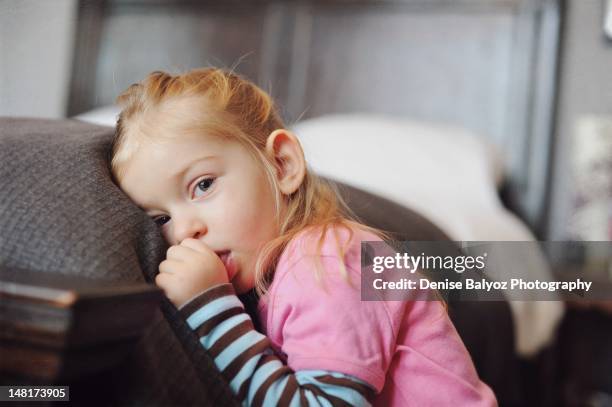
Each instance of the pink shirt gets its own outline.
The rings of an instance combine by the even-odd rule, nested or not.
[[[360,286],[361,254],[360,241],[381,241],[375,235],[355,228],[344,257],[344,265],[352,285],[342,276],[340,255],[333,231],[327,231],[321,250],[319,267],[316,260],[318,233],[312,231],[301,234],[291,241],[281,256],[269,292],[259,302],[259,315],[264,330],[277,354],[294,370],[330,370],[352,375],[368,383],[376,389],[377,395],[373,405],[424,406],[452,405],[491,406],[497,405],[493,392],[478,377],[470,357],[441,303],[436,301],[361,301]],[[336,228],[341,248],[349,240],[349,233],[342,228]],[[317,266],[321,272],[319,281],[316,275]]]

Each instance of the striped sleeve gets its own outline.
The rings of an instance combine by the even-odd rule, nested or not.
[[[231,284],[227,283],[212,287],[183,306],[180,311],[190,327],[196,332],[202,345],[209,353],[234,393],[244,406],[265,406],[271,405],[288,406],[369,406],[374,394],[373,388],[365,382],[354,377],[337,372],[322,370],[303,370],[295,372],[283,363],[273,352],[268,338],[254,329],[250,316],[246,313]]]

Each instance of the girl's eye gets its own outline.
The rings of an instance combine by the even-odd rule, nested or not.
[[[162,226],[169,221],[170,221],[170,217],[166,215],[161,215],[153,218],[154,222],[159,226],[161,227]]]
[[[205,178],[201,180],[196,184],[196,185],[193,193],[194,197],[199,197],[206,193],[209,188],[211,187],[214,182],[215,178]]]

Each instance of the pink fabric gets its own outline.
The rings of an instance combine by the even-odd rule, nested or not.
[[[316,260],[318,232],[302,233],[289,244],[280,259],[269,292],[259,303],[260,320],[275,350],[293,370],[330,370],[352,375],[372,385],[378,391],[374,405],[423,406],[456,405],[485,406],[497,405],[493,392],[478,377],[470,357],[441,303],[434,301],[360,301],[360,241],[380,241],[375,235],[356,229],[350,242],[348,231],[340,228],[327,233],[321,250],[319,267]],[[340,245],[348,244],[344,262],[351,284],[342,276],[341,261],[335,235],[339,238]],[[320,281],[316,276],[317,267],[322,271]]]

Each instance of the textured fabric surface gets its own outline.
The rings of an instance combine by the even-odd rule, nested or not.
[[[58,273],[118,281],[152,281],[166,248],[155,224],[141,211],[111,182],[108,159],[112,129],[71,120],[3,119],[0,124],[0,267],[26,269],[47,273]],[[230,391],[191,331],[169,302],[164,301],[152,325],[121,368],[104,377],[104,393],[98,403],[114,405],[178,406],[183,405],[235,405]]]

